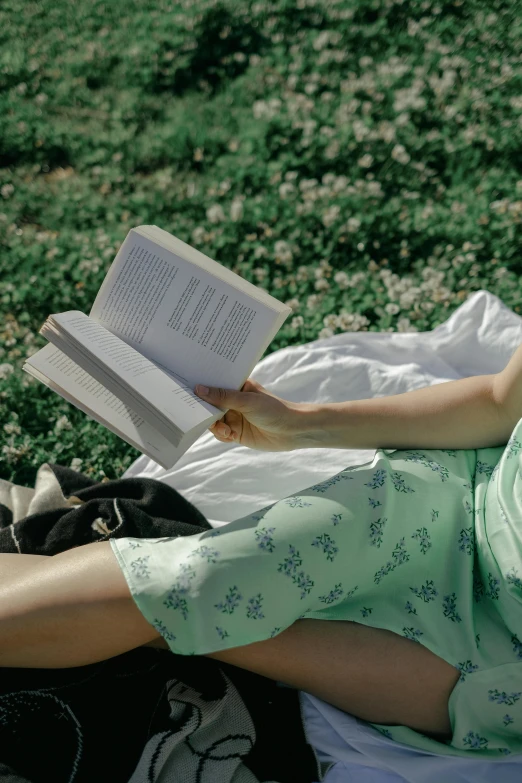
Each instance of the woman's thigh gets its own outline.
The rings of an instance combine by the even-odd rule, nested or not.
[[[365,626],[354,622],[301,619],[272,639],[213,653],[208,656],[260,674],[308,692],[353,715],[369,722],[390,725],[403,725],[442,740],[451,738],[451,727],[448,710],[448,699],[460,676],[458,670],[420,644],[387,630]]]

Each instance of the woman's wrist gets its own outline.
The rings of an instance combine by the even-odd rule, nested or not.
[[[331,444],[333,440],[332,435],[335,425],[333,418],[332,403],[292,403],[293,420],[292,427],[292,443],[291,450],[310,448],[336,448]]]

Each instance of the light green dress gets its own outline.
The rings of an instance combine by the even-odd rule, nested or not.
[[[378,450],[371,462],[345,469],[328,479],[218,529],[191,536],[157,539],[115,538],[110,541],[136,604],[146,619],[165,638],[173,652],[186,655],[202,654],[243,645],[275,636],[300,618],[347,620],[392,631],[426,647],[462,672],[448,702],[453,737],[446,745],[405,726],[370,724],[392,739],[417,748],[448,755],[493,758],[522,751],[522,418],[515,428],[507,446],[474,450]]]

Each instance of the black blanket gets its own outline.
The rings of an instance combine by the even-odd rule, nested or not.
[[[180,656],[164,650],[141,647],[100,663],[67,669],[0,668],[0,779],[1,783],[152,783],[158,780],[185,783],[312,783],[322,780],[328,766],[320,764],[305,738],[297,692],[258,675],[200,656]],[[96,482],[73,470],[46,463],[39,468],[35,489],[23,488],[0,480],[0,552],[51,555],[82,545],[115,537],[155,537],[193,534],[211,527],[203,515],[175,490],[155,480],[135,478]]]

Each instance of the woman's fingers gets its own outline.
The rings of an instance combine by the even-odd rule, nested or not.
[[[218,440],[226,440],[230,439],[231,434],[231,430],[229,426],[224,423],[223,418],[213,423],[209,428]]]

